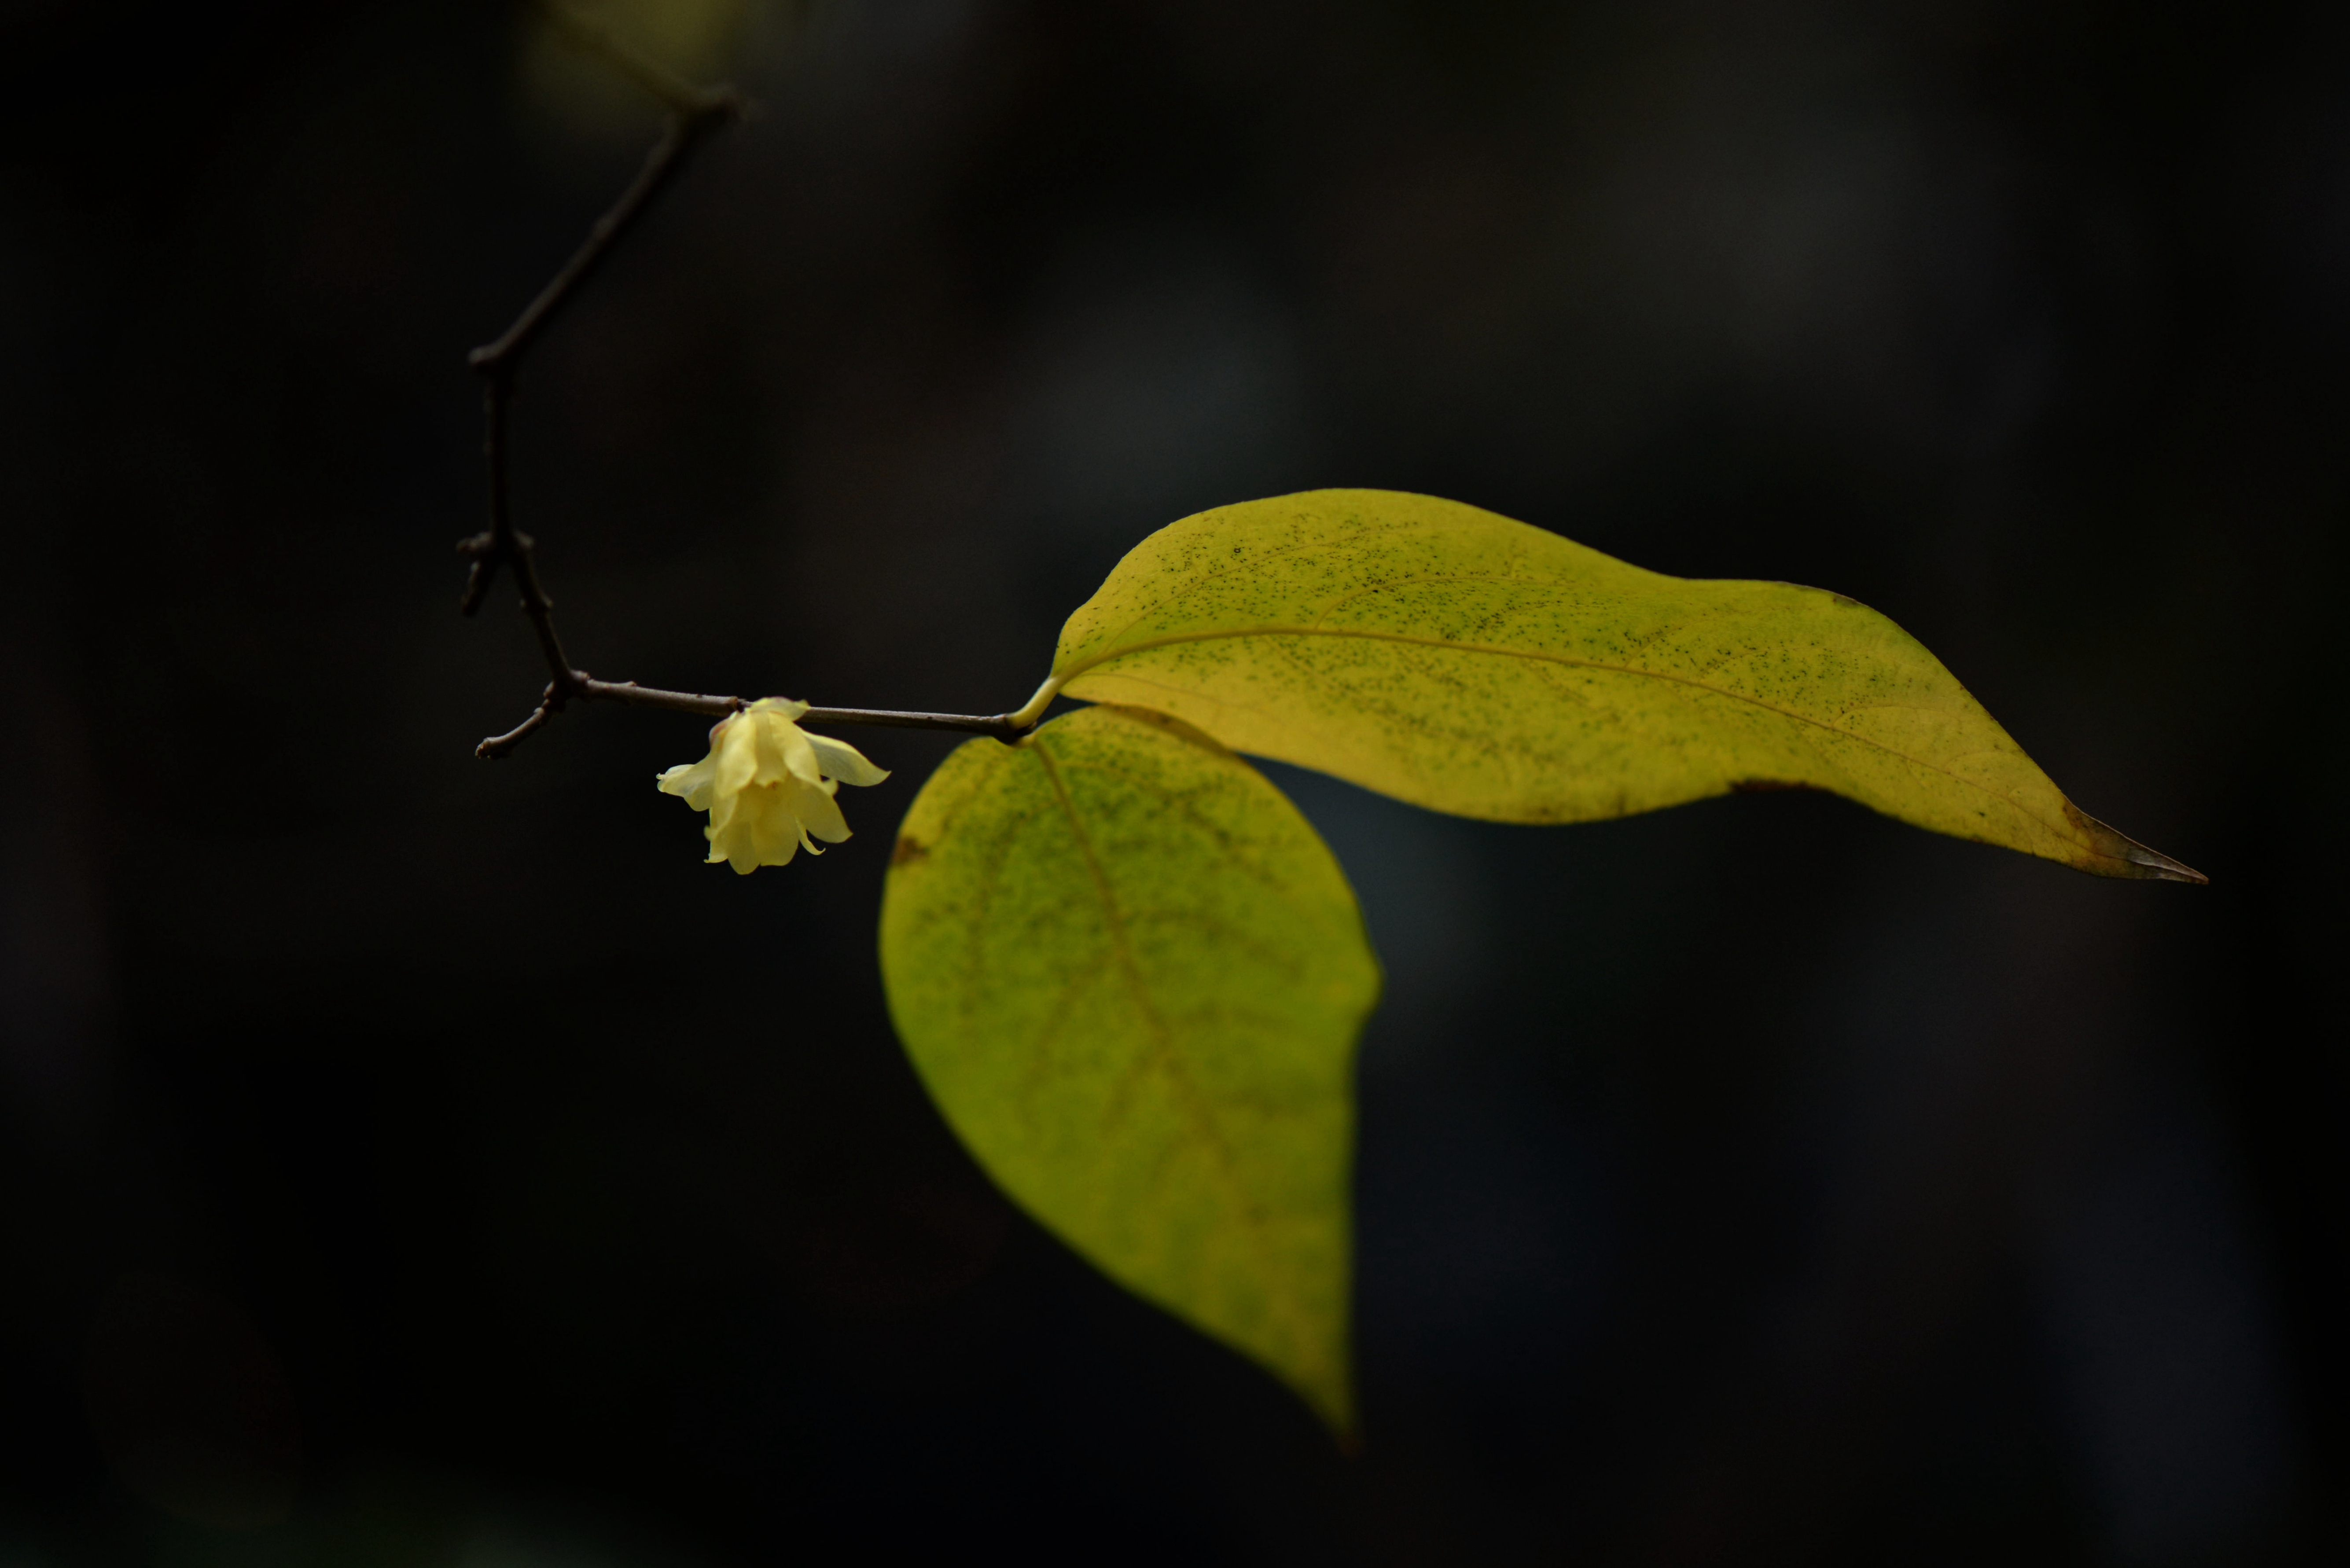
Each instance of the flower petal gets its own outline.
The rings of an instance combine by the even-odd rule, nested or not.
[[[715,734],[712,756],[715,771],[714,784],[721,799],[735,794],[753,781],[757,770],[758,724],[744,722],[740,714],[722,724]]]
[[[839,843],[850,836],[850,831],[832,794],[826,789],[803,784],[798,785],[791,799],[792,812],[805,831],[828,843]]]
[[[751,829],[759,864],[787,864],[799,839],[799,824],[788,806],[788,784],[763,785],[754,790],[756,816]]]
[[[854,747],[827,736],[809,732],[806,737],[825,776],[855,786],[868,786],[879,784],[889,776],[889,772],[875,765]]]
[[[671,767],[657,777],[657,786],[660,792],[681,797],[695,811],[708,811],[715,771],[706,756],[702,762]]]
[[[795,725],[786,724],[787,734],[780,737],[779,750],[785,771],[775,776],[782,777],[785,774],[811,784],[818,784],[823,776],[823,770],[810,736]]]

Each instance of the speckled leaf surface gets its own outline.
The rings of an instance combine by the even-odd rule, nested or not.
[[[1884,616],[1840,595],[1782,583],[1678,578],[1643,570],[1542,530],[1459,503],[1378,490],[1326,490],[1217,508],[1162,528],[1133,550],[1064,628],[1052,675],[1066,696],[1153,709],[1183,719],[1236,750],[1315,768],[1426,807],[1474,817],[1538,824],[1604,819],[1748,788],[1811,787],[1832,791],[1918,826],[2020,850],[2105,876],[2201,880],[2200,876],[2081,813],[1930,652]]]
[[[1353,1424],[1347,1351],[1354,1045],[1379,991],[1378,973],[1352,891],[1321,838],[1269,781],[1219,745],[1161,716],[1097,706],[1046,723],[1018,747],[976,739],[950,756],[909,810],[887,878],[881,931],[882,967],[893,1021],[915,1064],[953,1128],[1007,1193],[1113,1279],[1275,1370],[1342,1434]]]

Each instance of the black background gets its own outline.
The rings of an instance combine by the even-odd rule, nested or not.
[[[1204,505],[1327,483],[1420,489],[1492,507],[1665,572],[1821,583],[1881,607],[1932,646],[2084,807],[2212,876],[2210,888],[2101,882],[1801,795],[1742,796],[1618,823],[1544,831],[1451,821],[1276,768],[1350,868],[1390,976],[1362,1062],[1359,1345],[1368,1450],[1347,1460],[1272,1380],[1109,1286],[997,1198],[922,1098],[883,1016],[871,940],[888,831],[944,743],[871,734],[893,781],[846,802],[859,836],[825,859],[743,879],[700,864],[699,821],[650,783],[702,749],[692,718],[578,709],[496,767],[470,748],[525,713],[544,677],[509,594],[461,622],[452,541],[481,523],[478,394],[464,366],[579,238],[651,142],[656,116],[505,7],[447,3],[154,7],[11,0],[0,47],[0,1562],[16,1564],[723,1564],[888,1557],[1143,1563],[2289,1563],[2340,1561],[2349,1459],[2338,618],[2350,304],[2350,36],[2339,5],[2024,3],[841,0],[809,21],[714,0],[638,0],[641,36],[757,94],[764,116],[714,144],[531,363],[517,422],[517,498],[577,660],[602,676],[851,704],[996,711],[1034,689],[1061,619],[1144,532]]]

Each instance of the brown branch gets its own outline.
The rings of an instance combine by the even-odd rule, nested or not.
[[[811,707],[798,722],[808,724],[872,726],[967,732],[991,736],[1006,743],[1016,741],[1036,729],[1037,721],[1011,712],[989,716],[953,715],[930,712]]]
[[[485,760],[502,759],[576,699],[615,701],[721,717],[749,706],[745,699],[668,691],[595,679],[569,660],[552,621],[553,604],[540,584],[534,563],[534,540],[513,524],[510,497],[510,425],[517,376],[531,348],[711,132],[748,117],[754,106],[730,87],[705,88],[683,81],[601,28],[546,0],[536,6],[572,40],[602,55],[670,108],[669,125],[635,180],[595,225],[588,238],[498,339],[472,351],[469,361],[484,379],[491,526],[457,545],[473,563],[459,607],[467,617],[476,612],[501,566],[511,569],[551,677],[537,708],[513,731],[481,741],[475,753]],[[978,716],[857,709],[812,709],[803,717],[808,722],[956,731],[1014,741],[1034,728],[1035,721],[1013,714]]]
[[[501,567],[510,568],[552,679],[538,708],[515,731],[482,742],[477,755],[501,758],[560,711],[571,696],[588,694],[589,678],[569,663],[552,619],[553,605],[535,572],[533,539],[514,525],[510,495],[511,410],[519,372],[530,349],[712,131],[748,117],[752,105],[731,87],[703,88],[682,82],[604,31],[550,3],[538,8],[577,42],[602,54],[670,107],[669,124],[635,180],[595,224],[588,237],[498,339],[472,351],[468,361],[484,379],[489,494],[489,527],[457,545],[472,563],[459,607],[469,618],[479,608]]]
[[[533,542],[513,526],[509,495],[510,412],[521,364],[539,337],[711,132],[747,116],[749,102],[731,88],[681,90],[686,95],[672,110],[667,128],[636,179],[593,228],[588,238],[497,340],[472,350],[468,360],[485,383],[485,449],[490,472],[490,528],[458,545],[473,562],[460,607],[463,615],[474,614],[501,566],[514,566],[525,610],[531,616],[551,669],[560,682],[566,669],[548,617],[552,605],[539,587],[529,564]]]
[[[548,685],[536,710],[512,732],[482,741],[475,753],[485,760],[499,760],[544,724],[571,699],[615,701],[722,718],[751,705],[743,698],[666,691],[628,682],[603,681],[574,669],[567,683]],[[985,716],[911,711],[810,707],[799,722],[823,725],[863,725],[955,732],[989,735],[1007,742],[1023,737],[1035,727],[1035,722],[1012,713]]]

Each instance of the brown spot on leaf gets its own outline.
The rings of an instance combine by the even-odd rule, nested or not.
[[[929,847],[910,836],[902,836],[896,841],[889,864],[894,868],[922,859],[930,853]]]

